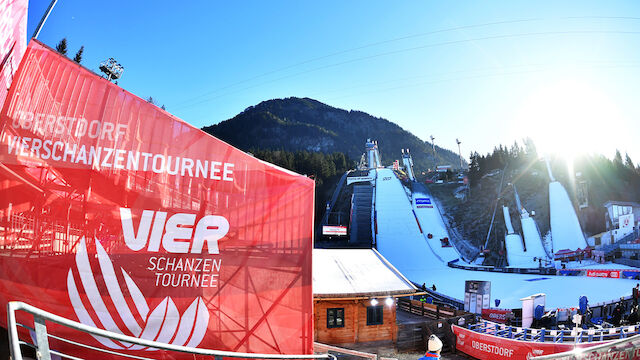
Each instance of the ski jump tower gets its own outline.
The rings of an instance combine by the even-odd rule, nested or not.
[[[381,167],[381,163],[377,143],[377,141],[372,141],[371,139],[367,139],[366,145],[367,161],[368,169],[375,169]]]
[[[402,158],[405,170],[410,181],[415,181],[415,177],[413,169],[413,162],[408,148],[407,148],[405,153],[405,149],[402,149]]]

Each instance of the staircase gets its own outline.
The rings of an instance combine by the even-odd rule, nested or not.
[[[357,246],[370,247],[372,238],[372,228],[371,224],[372,212],[372,208],[373,186],[370,184],[355,184],[353,190],[351,219],[349,244]]]

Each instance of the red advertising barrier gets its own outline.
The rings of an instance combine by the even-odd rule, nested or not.
[[[533,356],[539,356],[552,354],[572,350],[577,347],[578,348],[590,347],[603,343],[585,343],[577,344],[547,343],[528,341],[514,340],[483,333],[478,333],[452,324],[453,331],[456,336],[456,350],[461,351],[477,359],[484,360],[506,359],[513,360],[526,360]]]
[[[589,277],[594,277],[613,278],[620,278],[621,276],[621,271],[619,270],[586,270],[586,275]]]
[[[259,160],[207,134],[81,67],[35,40],[28,47],[0,116],[0,308],[5,309],[8,301],[18,300],[85,324],[131,336],[174,344],[232,351],[270,353],[313,353],[312,273],[311,269],[314,181]],[[51,323],[49,333],[71,336],[82,343],[148,357],[169,358],[168,354],[85,334],[69,333]],[[51,349],[68,350],[65,344],[51,339]],[[0,315],[0,325],[6,326],[6,317]],[[19,322],[34,323],[25,316]],[[192,355],[173,356],[192,359]]]
[[[506,323],[509,315],[512,314],[512,310],[500,309],[482,309],[481,315],[484,319],[495,322],[500,323]]]
[[[26,49],[27,41],[26,33],[28,0],[0,0],[0,106],[3,104],[12,81],[15,71],[17,70],[22,57]]]

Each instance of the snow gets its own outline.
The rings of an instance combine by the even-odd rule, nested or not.
[[[421,228],[422,228],[424,239],[434,253],[441,261],[446,263],[453,260],[460,258],[460,256],[454,247],[450,246],[446,247],[439,240],[446,237],[451,240],[439,210],[429,192],[424,188],[416,186],[415,192],[413,194],[412,205]],[[430,240],[427,234],[433,234]]]
[[[549,259],[548,255],[543,246],[542,240],[534,219],[530,217],[527,213],[522,215],[521,220],[522,229],[524,237],[527,255],[531,258],[536,258]]]
[[[406,277],[416,283],[435,284],[439,292],[458,299],[464,299],[464,286],[466,280],[478,280],[491,281],[492,299],[500,299],[503,307],[518,308],[522,306],[520,299],[538,293],[545,293],[547,308],[574,306],[578,306],[578,298],[582,295],[586,295],[591,303],[610,301],[631,294],[631,289],[637,281],[624,279],[609,279],[580,277],[514,274],[474,271],[450,268],[436,256],[420,232],[409,201],[400,182],[392,171],[387,169],[379,169],[376,184],[376,205],[378,233],[376,237],[378,251]]]
[[[507,228],[507,234],[505,237],[505,245],[509,267],[522,268],[538,267],[538,263],[533,261],[533,257],[524,250],[523,241],[520,235],[515,233],[511,220],[508,207],[503,206],[503,215],[505,220],[505,224]]]
[[[509,234],[505,236],[505,243],[507,254],[507,259],[509,267],[520,268],[525,268],[538,267],[538,262],[533,262],[533,258],[527,255],[524,250],[521,236],[517,234]]]
[[[412,293],[416,291],[415,287],[405,278],[374,249],[313,249],[313,295],[328,296],[342,296],[349,295],[353,296],[367,294],[377,294]]]
[[[549,185],[550,222],[553,247],[553,253],[564,249],[575,250],[579,248],[584,249],[587,245],[572,203],[564,187],[558,181],[552,181]]]
[[[443,264],[442,260],[436,257],[420,231],[412,206],[402,185],[392,170],[388,169],[378,169],[378,174],[376,180],[376,195],[375,202],[377,229],[376,242],[378,251],[406,276],[407,271],[420,271],[434,267],[441,268]],[[430,240],[440,242],[435,236]],[[387,254],[393,255],[390,259]]]
[[[514,234],[514,228],[513,228],[509,212],[509,208],[505,206],[503,206],[503,213],[505,221],[505,224],[507,228],[507,234]]]

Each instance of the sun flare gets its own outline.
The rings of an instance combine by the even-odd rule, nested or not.
[[[557,155],[570,160],[579,154],[608,151],[611,146],[615,147],[615,136],[622,128],[623,121],[617,106],[609,98],[606,93],[587,82],[573,79],[562,79],[536,89],[523,103],[518,118],[516,132],[532,138],[536,145],[540,155]]]

